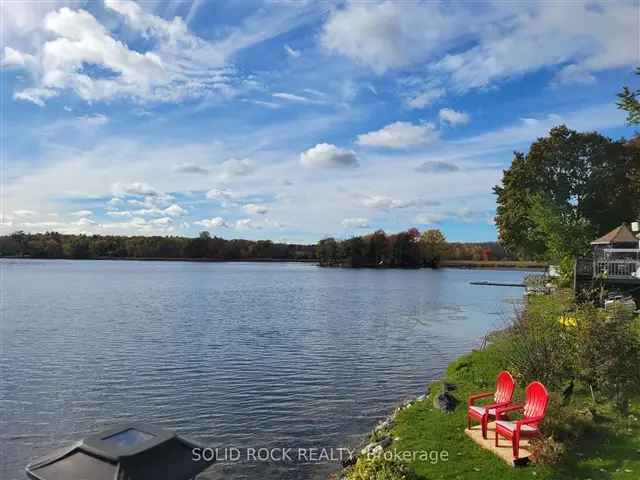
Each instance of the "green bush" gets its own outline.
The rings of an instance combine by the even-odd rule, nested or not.
[[[576,331],[564,320],[573,318],[574,305],[572,296],[564,291],[557,294],[532,297],[523,312],[520,313],[506,331],[504,340],[498,343],[510,371],[522,380],[523,385],[535,380],[542,381],[549,389],[557,388],[574,375],[576,360]]]
[[[614,398],[619,408],[625,410],[631,397],[640,392],[640,335],[638,335],[638,321],[630,310],[622,307],[607,311],[587,305],[581,308],[577,327],[578,361],[578,374],[582,379],[604,398]]]
[[[385,459],[384,455],[377,455],[375,456],[363,456],[359,458],[353,468],[346,475],[347,480],[410,480],[412,477],[409,470],[405,464],[395,460]]]

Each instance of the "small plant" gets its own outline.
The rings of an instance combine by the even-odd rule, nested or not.
[[[411,480],[412,478],[409,470],[405,464],[395,460],[386,459],[383,455],[377,455],[375,456],[363,456],[359,458],[353,468],[346,475],[347,480]]]
[[[536,464],[551,465],[555,465],[560,463],[564,459],[567,452],[567,448],[565,444],[556,440],[552,437],[541,437],[532,439],[530,443],[531,451],[531,458]]]

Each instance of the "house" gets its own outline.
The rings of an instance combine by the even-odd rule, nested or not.
[[[634,223],[631,228],[626,224],[622,224],[603,236],[591,242],[592,248],[592,267],[591,272],[593,277],[604,276],[608,281],[616,283],[620,281],[625,282],[640,282],[640,237],[638,233],[638,223]]]

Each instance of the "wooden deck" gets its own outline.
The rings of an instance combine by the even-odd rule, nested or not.
[[[511,441],[501,437],[499,440],[499,446],[495,448],[495,423],[491,421],[488,425],[487,439],[482,438],[481,425],[473,425],[471,429],[465,429],[465,433],[477,444],[481,447],[492,452],[512,467],[526,465],[529,461],[530,452],[528,440],[521,440],[520,444],[519,459],[514,461]]]

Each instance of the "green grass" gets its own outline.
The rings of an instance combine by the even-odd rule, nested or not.
[[[459,387],[453,394],[461,402],[453,413],[444,414],[433,407],[433,396],[439,394],[442,381],[431,386],[431,394],[424,401],[418,402],[398,414],[391,435],[399,438],[390,448],[399,452],[448,451],[448,461],[433,463],[418,458],[408,463],[418,479],[430,480],[441,479],[483,480],[536,479],[563,480],[592,479],[637,480],[640,476],[640,403],[632,404],[629,414],[624,417],[618,414],[612,406],[599,404],[597,410],[599,414],[594,433],[584,436],[569,452],[565,461],[553,467],[531,464],[525,467],[512,468],[490,452],[482,449],[470,440],[463,431],[466,425],[466,399],[470,393],[492,390],[495,377],[501,368],[499,356],[495,347],[468,354],[449,366],[443,381],[454,383]],[[591,402],[590,397],[578,391],[573,401],[577,404]],[[522,389],[517,394],[518,400],[522,399]]]

